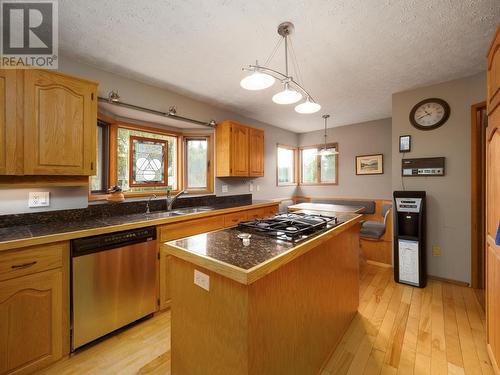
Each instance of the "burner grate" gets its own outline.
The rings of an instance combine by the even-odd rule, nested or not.
[[[256,232],[275,237],[279,239],[296,242],[306,238],[311,235],[327,228],[338,224],[337,218],[330,216],[314,215],[300,213],[280,214],[272,218],[262,219],[239,223],[239,229],[250,229]]]

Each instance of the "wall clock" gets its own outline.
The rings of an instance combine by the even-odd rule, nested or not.
[[[430,130],[438,128],[448,120],[450,113],[450,107],[446,101],[438,98],[429,98],[417,103],[412,109],[409,116],[409,120],[414,127],[421,130]]]

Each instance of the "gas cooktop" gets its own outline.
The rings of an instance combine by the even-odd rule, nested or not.
[[[277,239],[296,243],[304,240],[314,235],[336,226],[340,223],[337,217],[333,216],[328,216],[317,214],[292,213],[280,214],[271,218],[254,220],[240,223],[238,229],[245,232],[267,235]]]

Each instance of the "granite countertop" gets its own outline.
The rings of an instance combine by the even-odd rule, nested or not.
[[[38,224],[20,225],[0,228],[0,250],[6,250],[17,241],[29,240],[47,236],[49,237],[54,236],[75,233],[75,236],[70,236],[70,238],[75,238],[93,235],[96,233],[85,234],[85,231],[101,228],[110,230],[104,231],[107,233],[114,231],[112,227],[117,227],[115,231],[130,229],[128,226],[138,227],[163,224],[169,222],[187,220],[191,217],[210,216],[218,211],[241,207],[251,208],[253,206],[260,206],[268,204],[276,204],[276,202],[261,200],[253,200],[251,204],[231,203],[217,204],[210,206],[211,210],[207,211],[183,214],[175,216],[168,212],[164,211],[153,212],[149,214],[131,214],[91,218],[86,220],[70,221],[56,221]],[[55,238],[44,242],[50,242],[60,240],[67,240],[67,236],[59,239]],[[124,225],[128,225],[126,228],[119,228]],[[22,246],[29,246],[29,244],[22,244]]]
[[[362,215],[356,214],[343,214],[339,216],[341,224],[318,233],[298,243],[289,242],[253,232],[248,246],[243,245],[242,240],[238,238],[238,234],[246,232],[235,228],[229,228],[193,236],[168,242],[163,245],[172,255],[208,268],[213,265],[213,270],[217,272],[225,268],[231,273],[227,276],[239,282],[248,283],[247,277],[248,273],[273,260],[300,247],[309,246],[312,242],[321,237],[328,238],[334,233],[347,229],[361,220]]]

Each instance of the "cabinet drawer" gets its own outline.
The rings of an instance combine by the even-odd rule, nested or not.
[[[217,216],[198,219],[169,224],[159,227],[159,238],[161,242],[168,241],[207,232],[223,228],[224,226],[224,215],[219,215]]]
[[[224,227],[229,227],[234,226],[238,224],[243,221],[247,220],[247,214],[246,210],[241,212],[237,212],[229,214],[224,215]]]
[[[247,211],[247,216],[248,220],[251,220],[260,218],[264,218],[266,215],[266,208],[259,208],[255,209],[252,209]]]
[[[68,242],[59,243],[43,245],[3,252],[0,253],[0,281],[14,278],[25,275],[62,267],[62,261],[63,251],[68,248]]]
[[[268,217],[276,215],[278,212],[278,206],[276,205],[274,206],[270,206],[265,208],[265,216]]]

